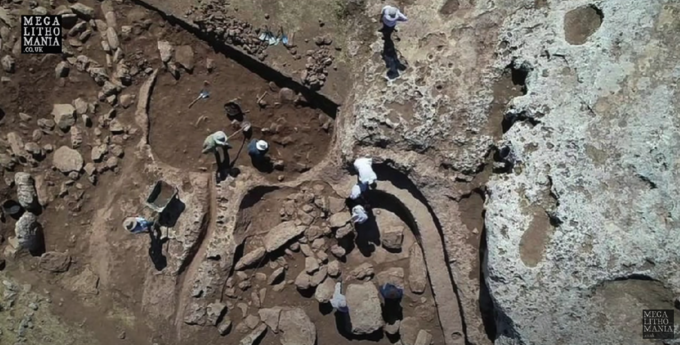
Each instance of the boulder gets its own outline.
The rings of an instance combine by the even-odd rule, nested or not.
[[[231,320],[228,316],[225,316],[218,326],[218,332],[223,336],[229,333],[231,329],[232,325],[232,321]]]
[[[395,226],[391,227],[384,228],[381,236],[381,240],[383,247],[393,250],[400,250],[402,246],[403,239],[404,227],[402,226]]]
[[[17,197],[18,201],[24,209],[30,210],[34,210],[39,209],[39,205],[37,193],[35,186],[35,182],[33,178],[30,174],[22,172],[17,172],[14,177],[15,183],[17,187]]]
[[[342,247],[338,245],[333,245],[331,248],[331,253],[338,258],[342,258],[345,256],[346,252],[346,250]]]
[[[416,242],[411,245],[409,252],[410,256],[409,265],[409,274],[408,276],[409,286],[412,292],[419,294],[424,292],[428,284],[427,273],[427,269],[422,250],[417,242]]]
[[[285,268],[283,267],[278,267],[280,268],[275,269],[271,275],[269,277],[267,282],[270,286],[276,284],[281,281],[284,277],[285,273]]]
[[[57,273],[62,273],[68,271],[71,263],[71,258],[69,254],[58,252],[46,252],[41,255],[39,262],[39,267],[44,270]]]
[[[63,173],[78,172],[83,168],[83,159],[81,155],[78,151],[72,149],[65,146],[62,146],[54,152],[53,159],[53,164],[57,169]]]
[[[187,45],[179,46],[175,49],[175,61],[188,72],[192,72],[194,68],[194,53],[192,47]]]
[[[281,311],[279,323],[279,328],[282,333],[280,337],[280,341],[282,345],[316,345],[316,328],[314,324],[304,311],[299,308],[293,308],[291,309],[285,309]]]
[[[58,80],[60,78],[64,78],[68,76],[70,69],[69,64],[65,61],[61,61],[56,65],[55,70],[55,76]]]
[[[226,305],[220,302],[216,302],[208,304],[206,312],[207,316],[207,323],[210,325],[216,326],[220,318],[224,314],[226,309]]]
[[[349,224],[345,224],[345,225],[338,229],[336,231],[335,235],[336,239],[341,239],[345,237],[354,232],[354,230],[353,226]]]
[[[331,261],[328,265],[328,275],[332,277],[336,277],[340,275],[341,271],[340,270],[340,264],[339,262],[334,260],[335,261]]]
[[[43,239],[41,225],[38,223],[36,215],[30,212],[25,212],[16,223],[15,226],[15,233],[17,241],[19,247],[31,251],[39,249],[41,247]]]
[[[419,322],[417,318],[413,317],[407,317],[400,321],[399,331],[400,337],[404,345],[415,345],[418,335],[420,328]]]
[[[266,325],[262,323],[257,327],[250,333],[240,340],[239,345],[252,345],[259,341],[259,340],[265,333],[267,329],[267,325]]]
[[[294,283],[299,290],[306,290],[310,288],[311,286],[311,276],[304,271],[304,270],[299,273],[294,282]]]
[[[314,257],[307,257],[305,260],[305,270],[308,274],[312,274],[318,271],[319,269],[319,265],[318,260]]]
[[[259,325],[261,321],[259,317],[254,315],[248,315],[244,320],[244,324],[250,329],[254,329]]]
[[[333,229],[337,229],[341,228],[349,223],[351,217],[349,213],[345,212],[340,212],[342,213],[337,213],[332,215],[329,219],[329,226]]]
[[[167,41],[158,41],[157,45],[160,55],[161,59],[163,63],[167,63],[171,60],[173,56],[174,50],[173,46]]]
[[[310,281],[310,285],[311,287],[315,287],[322,283],[326,278],[327,276],[327,267],[325,266],[321,266],[318,271],[311,276]]]
[[[110,47],[114,51],[120,47],[120,43],[119,40],[118,35],[114,27],[109,26],[106,31],[106,37]]]
[[[314,253],[311,248],[308,244],[302,244],[301,243],[300,248],[302,252],[305,257],[314,257]]]
[[[91,150],[91,159],[95,162],[100,162],[103,158],[106,153],[108,153],[108,146],[105,144],[100,144],[102,145],[93,146]]]
[[[26,152],[25,147],[24,141],[18,133],[14,132],[7,133],[7,140],[10,146],[12,153],[19,162],[23,165],[27,164],[30,160],[30,155]]]
[[[75,109],[76,114],[78,115],[82,115],[87,113],[88,109],[88,103],[84,100],[82,98],[78,98],[73,101],[73,105]]]
[[[362,335],[371,334],[379,330],[383,327],[384,323],[382,316],[382,311],[381,302],[377,288],[371,282],[360,284],[351,284],[347,287],[346,294],[347,305],[351,322],[351,330],[354,335]]]
[[[64,132],[68,131],[70,127],[74,125],[76,121],[76,109],[70,104],[54,104],[52,112],[56,125]]]
[[[272,308],[265,308],[258,310],[258,314],[263,323],[267,325],[272,332],[278,333],[280,316],[281,312],[281,308],[277,307]]]
[[[8,55],[5,55],[0,61],[0,65],[2,65],[3,70],[8,73],[14,73],[15,71],[15,60],[12,56]]]
[[[403,289],[404,287],[404,277],[405,277],[403,268],[399,267],[393,267],[385,270],[377,274],[378,285],[381,286],[388,283],[399,287]]]
[[[282,103],[293,103],[295,100],[296,96],[295,92],[291,89],[286,87],[284,87],[280,89],[279,93],[279,97]]]
[[[364,263],[358,266],[350,272],[350,275],[356,278],[361,280],[367,278],[371,278],[374,274],[374,268],[372,264],[370,263]]]
[[[415,345],[430,345],[432,341],[432,336],[428,331],[424,330],[420,330],[417,336],[416,340]]]
[[[186,308],[184,315],[184,322],[189,325],[205,325],[206,321],[206,309],[199,301],[195,301],[190,303]]]
[[[327,279],[317,287],[314,297],[320,303],[328,303],[333,296],[335,290],[335,286],[336,282],[332,279]]]
[[[76,15],[80,17],[84,20],[89,21],[94,15],[94,10],[93,8],[80,3],[76,3],[72,5],[71,4],[70,8]]]
[[[236,264],[235,269],[239,271],[249,267],[262,261],[262,260],[266,254],[266,251],[264,247],[258,247],[258,248],[248,253],[241,258]]]
[[[264,245],[267,252],[271,252],[276,250],[284,246],[288,242],[303,234],[306,228],[307,227],[302,226],[298,226],[293,222],[282,222],[268,232],[264,239]]]

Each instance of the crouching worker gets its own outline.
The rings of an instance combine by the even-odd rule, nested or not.
[[[352,214],[351,219],[354,224],[361,224],[365,223],[368,219],[368,215],[365,209],[362,205],[356,205],[351,209]]]
[[[123,224],[124,228],[134,234],[148,232],[150,228],[154,225],[154,221],[149,221],[142,217],[129,217],[124,220]]]
[[[252,163],[258,170],[267,172],[272,170],[272,166],[270,158],[267,155],[269,146],[266,141],[262,140],[253,139],[248,145],[248,153],[251,158]]]
[[[338,311],[343,313],[347,313],[348,311],[346,300],[346,297],[342,294],[341,289],[342,291],[342,284],[341,282],[337,282],[335,286],[335,288],[333,296],[330,302],[333,308]]]
[[[226,134],[221,131],[217,131],[206,138],[203,144],[203,148],[202,153],[205,154],[210,152],[214,153],[217,165],[218,174],[222,172],[225,161],[228,165],[228,154],[227,149],[231,148],[231,145],[227,142],[228,138]],[[222,158],[217,149],[221,147],[222,153]]]
[[[375,189],[377,186],[377,176],[372,167],[372,158],[359,158],[354,161],[353,165],[358,174],[359,183],[367,185],[371,189]]]

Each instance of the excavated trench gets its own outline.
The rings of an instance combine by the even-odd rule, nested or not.
[[[440,322],[445,335],[446,343],[455,343],[468,342],[464,315],[455,281],[448,265],[449,258],[444,246],[444,237],[441,224],[433,210],[423,195],[405,174],[390,166],[390,161],[382,164],[374,164],[374,169],[379,179],[379,189],[384,193],[392,195],[401,206],[401,210],[408,215],[404,218],[411,221],[406,224],[412,224],[415,233],[424,252],[430,283],[434,293]],[[376,198],[377,208],[381,204],[382,200]]]

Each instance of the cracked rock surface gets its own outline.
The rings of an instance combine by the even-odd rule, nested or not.
[[[595,339],[602,344],[641,343],[640,309],[673,309],[672,299],[680,292],[678,237],[668,235],[678,230],[678,162],[676,153],[680,145],[677,116],[678,40],[670,28],[678,26],[678,4],[670,1],[602,1],[597,4],[603,16],[601,26],[581,44],[570,44],[565,38],[565,31],[571,30],[567,13],[590,3],[582,1],[551,2],[548,9],[518,12],[506,20],[503,38],[510,50],[508,58],[531,68],[526,81],[529,94],[513,99],[510,112],[538,120],[516,122],[503,137],[510,143],[519,162],[511,173],[495,176],[490,183],[486,217],[488,244],[488,283],[500,318],[497,344],[538,343],[590,344]]]

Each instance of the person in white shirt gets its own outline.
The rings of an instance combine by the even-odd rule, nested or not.
[[[342,284],[341,282],[337,282],[335,286],[335,288],[333,296],[330,302],[333,308],[334,308],[338,311],[343,313],[347,313],[348,311],[346,300],[346,297],[342,294],[341,290],[342,288]]]
[[[399,9],[393,6],[388,5],[382,8],[381,14],[381,18],[383,23],[383,28],[381,31],[388,35],[391,34],[398,22],[405,22],[409,19],[402,13],[401,13]]]
[[[352,214],[351,219],[354,224],[362,224],[368,220],[368,215],[365,209],[362,205],[357,205],[352,208]]]
[[[372,170],[372,159],[364,157],[365,158],[359,158],[354,161],[353,165],[359,176],[359,182],[366,185],[370,186],[371,189],[375,189],[377,186],[377,177],[376,173]]]

